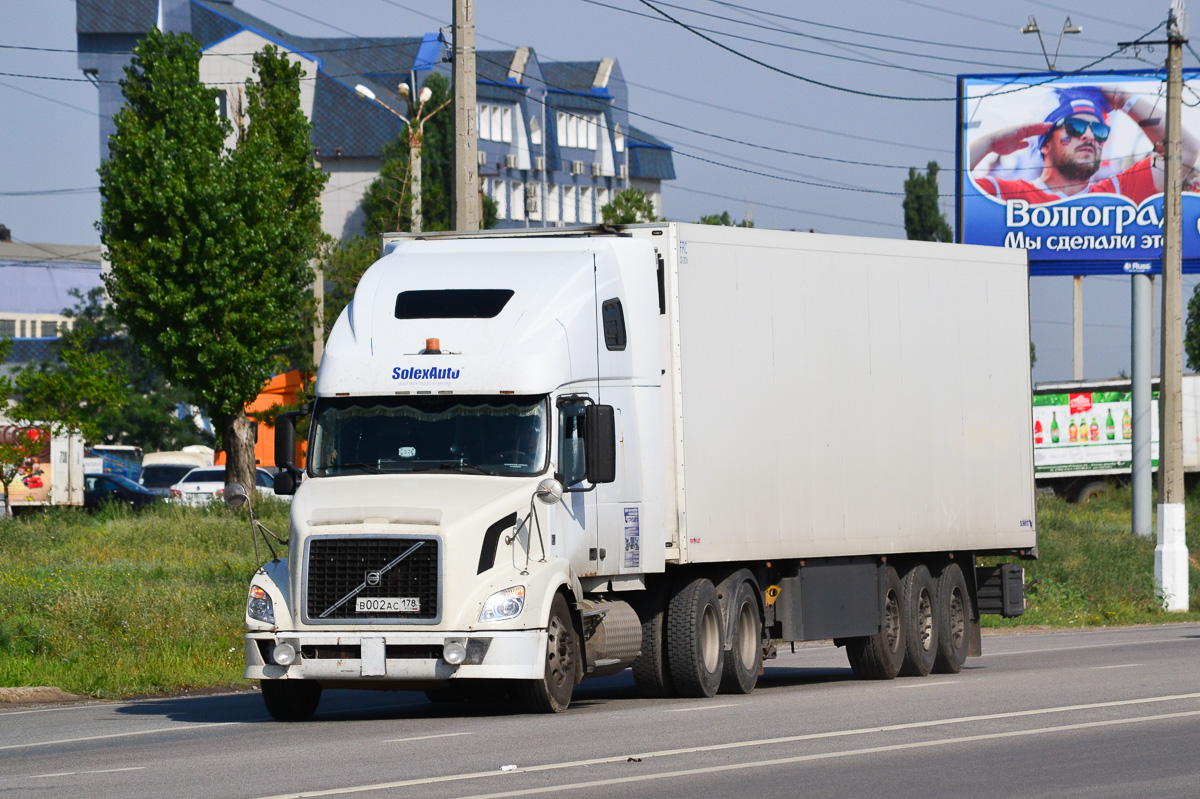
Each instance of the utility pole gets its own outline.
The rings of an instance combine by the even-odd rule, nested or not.
[[[1155,557],[1155,585],[1168,611],[1187,611],[1189,602],[1188,577],[1188,556],[1185,538],[1185,519],[1182,438],[1182,169],[1181,164],[1182,48],[1186,41],[1186,17],[1182,0],[1172,0],[1168,21],[1167,41],[1139,43],[1168,45],[1164,176],[1162,278],[1162,340],[1161,345],[1159,495]]]
[[[454,229],[458,231],[475,231],[479,229],[479,196],[476,85],[476,63],[474,13],[474,0],[454,0],[453,13],[453,61],[452,70],[453,84],[454,132],[455,141],[453,162],[454,176],[453,209]]]

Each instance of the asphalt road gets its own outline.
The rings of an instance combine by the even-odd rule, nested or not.
[[[301,725],[270,722],[256,692],[132,702],[23,707],[0,711],[0,797],[295,797],[304,796],[401,797],[533,796],[608,797],[857,796],[1084,797],[1200,797],[1200,624],[984,637],[984,652],[959,675],[866,682],[853,681],[842,651],[826,645],[785,650],[767,668],[754,694],[701,700],[637,699],[629,673],[581,684],[569,712],[556,716],[519,716],[503,706],[437,706],[415,693],[326,692],[315,720]]]

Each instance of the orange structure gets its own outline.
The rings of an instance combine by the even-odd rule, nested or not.
[[[304,377],[300,371],[294,369],[270,378],[259,395],[246,408],[247,415],[264,412],[276,406],[287,406],[294,407],[300,403],[301,393],[304,386]],[[255,439],[255,465],[266,467],[274,467],[274,427],[254,422],[256,432]],[[307,443],[302,441],[297,443],[297,458],[296,463],[299,468],[304,468]],[[224,465],[227,455],[221,450],[215,457],[215,464]]]

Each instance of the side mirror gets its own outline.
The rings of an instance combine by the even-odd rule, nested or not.
[[[275,431],[274,450],[275,466],[289,471],[295,469],[296,431],[296,418],[298,414],[295,410],[276,415],[274,422]]]
[[[585,409],[584,430],[586,442],[586,475],[589,482],[597,484],[614,482],[616,477],[616,449],[615,416],[613,407],[608,405],[590,405]]]
[[[223,493],[223,499],[228,506],[235,509],[240,507],[246,503],[249,498],[245,488],[238,482],[228,484]]]

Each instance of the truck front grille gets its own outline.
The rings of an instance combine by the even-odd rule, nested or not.
[[[328,621],[356,623],[432,623],[440,620],[440,539],[428,537],[355,536],[351,537],[316,537],[308,540],[304,616],[306,622],[316,624]],[[360,608],[360,600],[380,600],[364,604],[416,605],[416,610]]]

